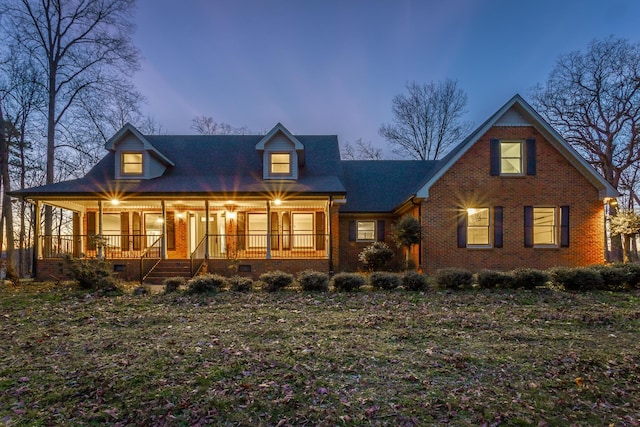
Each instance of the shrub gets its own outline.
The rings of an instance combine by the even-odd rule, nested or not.
[[[379,289],[388,290],[394,289],[398,287],[402,284],[402,280],[400,275],[395,273],[385,272],[375,272],[370,275],[369,280],[370,285],[375,289]]]
[[[633,288],[638,288],[640,285],[640,263],[628,263],[623,266],[629,271],[630,275],[628,285]]]
[[[63,255],[63,261],[68,275],[72,280],[76,281],[81,289],[92,289],[109,292],[117,290],[118,281],[113,273],[111,265],[104,260],[98,260],[78,259],[68,255]]]
[[[614,264],[610,265],[601,265],[591,267],[599,273],[603,281],[602,289],[611,290],[620,290],[626,287],[635,287],[632,283],[634,281],[635,275],[634,271],[625,264]]]
[[[380,242],[375,242],[365,248],[359,253],[358,258],[361,262],[365,264],[370,271],[374,271],[379,270],[390,261],[394,254],[394,253],[385,242],[378,241]]]
[[[206,273],[197,276],[191,279],[187,283],[187,293],[191,294],[212,293],[219,291],[224,285],[226,279],[222,276],[216,274]]]
[[[470,286],[473,282],[473,274],[469,271],[465,269],[455,268],[448,268],[437,271],[435,279],[436,285],[440,288],[455,290],[464,287]]]
[[[366,280],[364,276],[358,273],[340,273],[333,276],[331,280],[331,283],[336,290],[350,292],[358,289],[366,284]]]
[[[282,271],[274,270],[260,275],[260,279],[264,284],[264,289],[269,292],[273,292],[278,291],[283,288],[292,284],[294,279],[292,274],[286,273]]]
[[[142,285],[141,285],[134,288],[133,293],[134,296],[141,296],[149,294],[149,289],[146,287]]]
[[[415,271],[407,271],[402,277],[402,284],[405,289],[413,291],[422,291],[427,289],[428,285],[427,277],[426,276]]]
[[[552,282],[558,285],[562,285],[567,290],[574,290],[583,291],[601,289],[604,282],[601,275],[596,269],[588,267],[566,268],[568,267],[557,267],[552,269],[550,275]]]
[[[327,292],[329,285],[329,277],[327,274],[310,270],[306,270],[298,273],[297,280],[300,285],[304,291],[316,291]]]
[[[253,286],[253,282],[252,278],[235,275],[230,278],[227,281],[230,287],[230,290],[236,292],[247,292],[251,290]]]
[[[502,288],[507,289],[512,287],[513,281],[514,279],[512,274],[508,272],[497,271],[493,270],[481,270],[477,275],[477,282],[479,287],[485,289]]]
[[[164,293],[166,294],[178,291],[181,286],[186,286],[186,278],[179,276],[173,277],[164,279],[162,283],[164,287]]]
[[[543,286],[549,281],[549,275],[547,272],[535,269],[525,268],[517,269],[512,272],[513,283],[512,284],[513,288],[534,289],[538,287]]]

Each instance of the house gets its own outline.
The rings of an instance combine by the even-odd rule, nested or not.
[[[342,161],[336,135],[294,135],[279,122],[267,135],[220,135],[208,136],[144,135],[128,123],[106,143],[108,153],[84,178],[13,192],[33,202],[39,215],[44,204],[62,208],[73,216],[73,230],[66,234],[49,236],[36,229],[36,277],[62,276],[59,258],[63,253],[108,259],[124,279],[158,280],[175,274],[194,275],[205,266],[210,271],[227,273],[231,270],[255,276],[275,268],[295,272],[306,269],[333,272],[361,269],[356,255],[366,246],[379,239],[392,244],[391,231],[394,222],[407,213],[419,218],[423,229],[422,243],[412,248],[411,259],[428,274],[446,267],[463,267],[472,270],[585,265],[603,263],[605,251],[605,205],[619,194],[570,146],[519,95],[515,96],[439,161]]]

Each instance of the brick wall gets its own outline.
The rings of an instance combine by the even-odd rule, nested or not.
[[[306,270],[311,270],[328,273],[330,272],[328,259],[251,259],[247,260],[237,260],[240,267],[247,266],[251,271],[237,271],[238,275],[250,277],[255,280],[262,274],[270,271],[279,270],[293,274]],[[210,259],[208,262],[208,272],[227,276],[233,274],[229,267],[231,264],[231,260]]]
[[[445,267],[461,267],[476,271],[483,269],[497,269],[506,270],[521,267],[529,267],[543,269],[558,265],[573,266],[602,263],[604,259],[604,232],[603,205],[596,188],[532,127],[493,127],[453,165],[430,189],[429,198],[423,201],[421,208],[423,228],[422,263],[425,272],[430,273]],[[525,205],[536,206],[570,206],[570,246],[566,248],[524,248],[524,209]],[[479,249],[457,248],[457,212],[460,207],[488,207],[504,206],[503,226],[504,244],[503,248]],[[536,138],[537,160],[536,176],[503,177],[490,175],[490,142],[491,138],[524,140],[528,138]]]

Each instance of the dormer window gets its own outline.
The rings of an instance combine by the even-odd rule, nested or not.
[[[291,175],[291,153],[271,153],[270,158],[270,173],[274,175]]]
[[[143,153],[122,153],[122,163],[121,161],[123,175],[143,175]]]

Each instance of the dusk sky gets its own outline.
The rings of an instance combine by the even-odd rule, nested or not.
[[[405,91],[405,84],[410,81],[422,83],[455,79],[468,96],[466,119],[478,125],[518,92],[527,100],[533,85],[545,81],[559,55],[586,49],[590,41],[612,35],[640,43],[640,0],[539,0],[531,1],[509,0],[387,0],[262,1],[256,0],[139,0],[136,18],[137,30],[134,39],[144,57],[141,71],[136,75],[135,83],[148,100],[145,111],[159,122],[167,133],[192,134],[191,121],[197,115],[211,116],[217,121],[263,133],[281,121],[293,134],[337,134],[342,144],[360,139],[380,147],[387,145],[377,132],[381,124],[390,122],[392,97]]]

